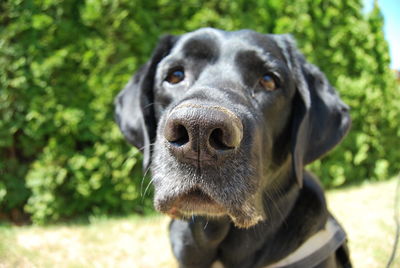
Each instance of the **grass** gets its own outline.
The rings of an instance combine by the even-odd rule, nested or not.
[[[130,217],[115,219],[92,219],[90,224],[64,224],[44,227],[32,226],[25,226],[21,227],[0,225],[0,268],[17,267],[136,267],[140,268],[163,267],[176,267],[169,245],[167,229],[169,219],[163,216],[153,216],[144,218]],[[393,217],[396,180],[367,184],[361,186],[329,191],[327,195],[330,208],[343,225],[348,233],[351,256],[355,267],[364,267],[373,268],[384,267],[390,255],[394,239],[395,227]],[[393,267],[400,267],[400,256],[397,256]]]
[[[351,256],[354,263],[354,267],[385,267],[391,253],[395,237],[395,222],[394,218],[395,200],[395,195],[397,182],[394,178],[393,180],[385,182],[366,184],[361,187],[330,191],[327,195],[330,209],[333,213],[340,221],[348,234]],[[397,249],[397,257],[392,267],[400,267],[400,253]]]

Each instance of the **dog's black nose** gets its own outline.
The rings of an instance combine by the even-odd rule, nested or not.
[[[165,138],[168,142],[171,151],[179,160],[200,161],[208,161],[221,160],[223,156],[226,156],[234,152],[239,146],[243,136],[243,126],[241,120],[229,109],[219,106],[211,106],[192,104],[182,104],[172,110],[166,122],[164,133]]]

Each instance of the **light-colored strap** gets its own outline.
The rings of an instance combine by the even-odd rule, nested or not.
[[[313,267],[317,265],[329,257],[333,253],[345,242],[346,236],[345,232],[342,228],[333,217],[329,217],[325,226],[325,228],[316,233],[303,243],[300,247],[283,259],[271,265],[265,266],[265,268],[292,268],[309,267]]]

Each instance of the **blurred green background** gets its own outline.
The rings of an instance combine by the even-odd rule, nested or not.
[[[124,141],[113,119],[113,99],[132,75],[149,57],[160,35],[167,33],[178,34],[209,26],[229,30],[248,28],[264,33],[291,33],[297,39],[299,47],[309,60],[319,66],[339,92],[346,103],[350,105],[353,122],[352,130],[342,144],[327,156],[310,166],[327,188],[369,181],[385,180],[394,176],[400,169],[400,88],[393,71],[389,67],[390,60],[388,46],[383,33],[383,18],[376,2],[371,12],[363,13],[361,0],[301,0],[293,1],[271,0],[174,0],[1,0],[0,5],[0,220],[24,221],[29,219],[38,224],[74,218],[115,214],[146,214],[152,210],[151,192],[142,196],[150,181],[143,178],[140,153]]]

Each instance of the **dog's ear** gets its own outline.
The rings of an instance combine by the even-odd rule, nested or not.
[[[154,112],[153,102],[154,96],[153,92],[155,75],[158,63],[166,56],[168,55],[175,43],[178,37],[170,35],[166,35],[161,38],[150,60],[143,66],[139,70],[131,79],[122,91],[118,95],[115,100],[115,112],[116,120],[122,132],[127,140],[143,152],[143,167],[145,171],[150,164],[151,158],[151,145],[154,141],[156,134],[156,130],[157,124]]]
[[[302,55],[297,49],[294,42],[291,37],[287,35],[282,35],[278,44],[282,48],[294,78],[297,91],[293,100],[292,122],[291,149],[293,160],[293,168],[299,185],[302,186],[304,166],[312,162],[326,153],[338,144],[347,133],[350,127],[351,123],[348,106],[342,102],[338,94],[328,81],[324,74],[315,66],[307,62]]]

